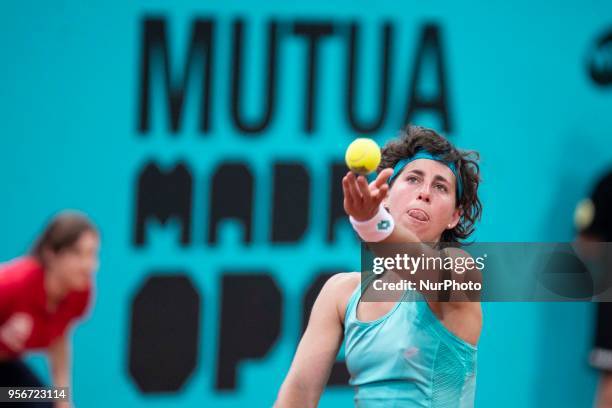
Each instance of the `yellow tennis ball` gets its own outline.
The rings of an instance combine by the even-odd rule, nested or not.
[[[345,161],[349,169],[354,172],[363,175],[368,174],[376,170],[381,160],[381,152],[379,146],[374,140],[367,138],[357,138],[347,148],[345,156]]]

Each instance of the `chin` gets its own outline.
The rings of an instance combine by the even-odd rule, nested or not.
[[[410,231],[414,233],[420,238],[424,235],[428,235],[427,230],[429,226],[428,223],[422,223],[414,221],[410,216],[406,215],[402,217],[401,222],[404,227]]]
[[[425,243],[429,243],[438,242],[440,235],[433,234],[429,231],[429,227],[428,223],[424,224],[417,223],[413,222],[410,218],[402,219],[402,225],[407,229],[415,234],[420,241]]]
[[[74,282],[72,286],[72,289],[75,291],[83,291],[87,290],[90,286],[90,284],[89,280],[84,280],[82,281]]]

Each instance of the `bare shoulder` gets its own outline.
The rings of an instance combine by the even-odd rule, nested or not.
[[[335,274],[328,279],[324,285],[319,295],[321,299],[332,302],[335,304],[338,315],[341,321],[344,322],[344,314],[351,295],[361,282],[360,272],[344,272]]]
[[[348,287],[355,288],[358,283],[360,283],[360,272],[343,272],[341,273],[337,273],[331,276],[327,281],[325,285],[330,285],[337,289]]]

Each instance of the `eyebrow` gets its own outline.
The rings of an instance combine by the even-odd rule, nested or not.
[[[451,184],[447,179],[442,176],[438,174],[437,173],[434,177],[434,181],[435,180],[441,181],[450,185]],[[416,169],[408,171],[408,173],[413,173],[422,177],[425,175],[423,171]]]

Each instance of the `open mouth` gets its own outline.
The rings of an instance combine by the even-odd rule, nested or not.
[[[429,221],[429,217],[427,213],[422,210],[418,209],[409,209],[407,213],[410,217],[421,222],[425,222]]]

